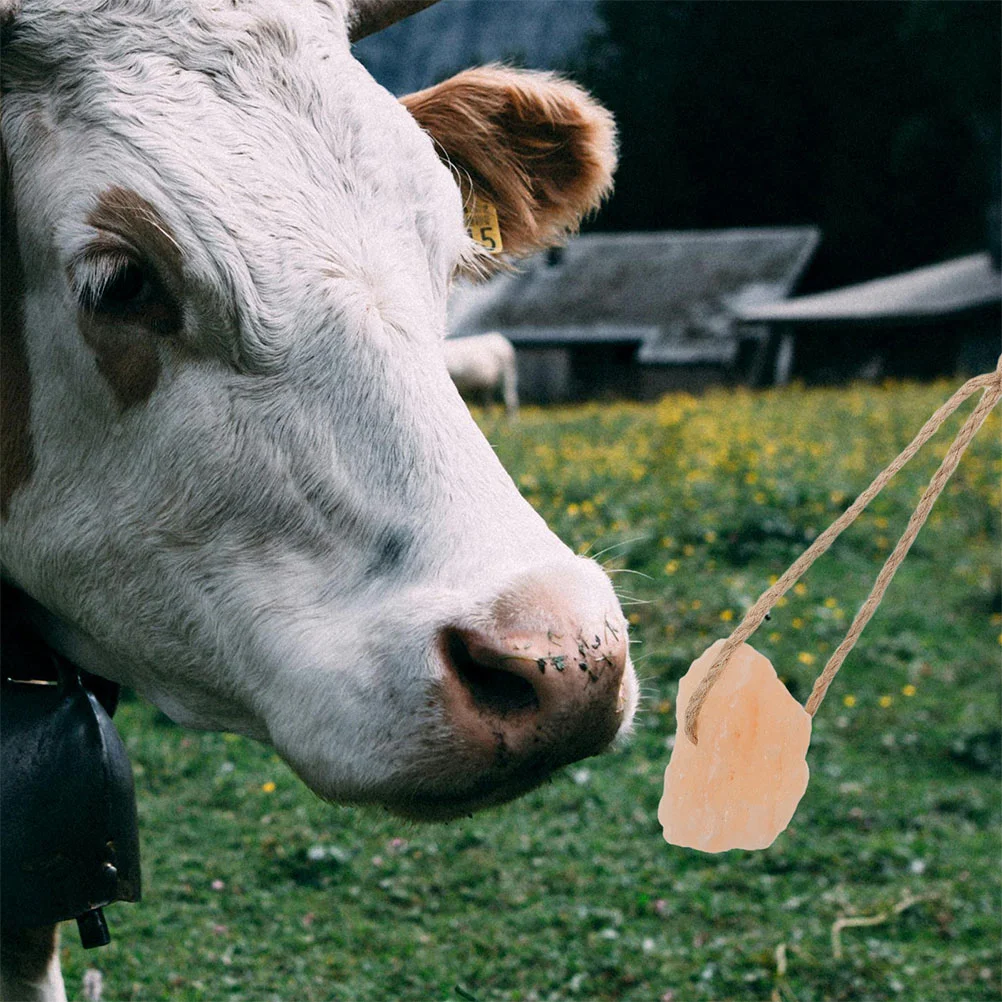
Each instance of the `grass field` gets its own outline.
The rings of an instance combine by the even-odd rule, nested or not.
[[[492,413],[477,416],[525,495],[574,548],[595,553],[611,568],[643,572],[615,575],[620,591],[642,601],[628,606],[644,694],[634,736],[622,750],[577,765],[515,804],[446,825],[416,827],[381,813],[332,808],[315,799],[268,749],[232,735],[185,732],[145,703],[128,700],[117,718],[135,765],[145,869],[145,900],[108,909],[115,939],[109,948],[84,954],[71,928],[64,935],[63,962],[70,997],[79,997],[86,968],[101,969],[105,999],[496,1000],[951,1000],[1000,999],[1000,823],[1000,425],[997,414],[973,445],[814,722],[809,789],[789,829],[768,851],[703,855],[664,844],[655,815],[674,731],[676,681],[712,640],[728,633],[751,602],[893,457],[953,387],[941,385],[674,395],[652,405],[615,404],[526,411],[514,428]],[[949,441],[942,433],[897,479],[772,615],[754,639],[801,701],[855,612]],[[841,918],[887,919],[841,929],[842,958],[834,956],[832,929]]]

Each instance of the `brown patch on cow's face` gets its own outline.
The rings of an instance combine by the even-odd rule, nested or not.
[[[168,224],[150,201],[127,189],[114,187],[103,193],[86,221],[101,232],[90,244],[83,256],[102,260],[112,276],[97,290],[86,293],[78,315],[82,337],[95,353],[98,367],[123,409],[145,402],[156,388],[160,372],[160,341],[181,329],[181,307],[159,277],[164,271],[179,281],[182,259],[180,248]]]
[[[81,310],[80,329],[85,341],[95,352],[98,370],[107,381],[123,410],[147,400],[157,385],[160,371],[160,361],[154,335],[132,325],[115,320],[109,321],[96,317],[91,312]]]
[[[99,196],[97,204],[87,218],[88,224],[96,228],[116,235],[139,247],[171,269],[179,272],[182,264],[181,249],[170,227],[153,204],[135,192],[118,186],[113,186]]]
[[[14,491],[30,479],[35,466],[30,427],[30,375],[24,339],[24,276],[19,247],[13,197],[5,151],[0,146],[0,201],[3,207],[3,219],[0,231],[0,315],[0,428],[0,517],[6,518]]]

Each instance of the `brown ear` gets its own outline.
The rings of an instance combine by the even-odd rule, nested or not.
[[[559,243],[576,230],[583,215],[597,208],[610,190],[617,157],[616,129],[611,114],[577,86],[550,73],[521,71],[494,65],[468,70],[434,86],[400,99],[419,123],[432,136],[445,162],[455,171],[467,208],[476,196],[496,205],[505,254],[522,256]]]

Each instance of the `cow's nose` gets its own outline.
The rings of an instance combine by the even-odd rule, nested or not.
[[[519,762],[552,768],[602,751],[616,734],[625,716],[625,674],[628,661],[627,627],[607,579],[591,562],[578,561],[520,577],[471,622],[444,630],[440,641],[446,671],[444,688],[447,721],[466,746],[490,757],[493,766],[518,768]]]

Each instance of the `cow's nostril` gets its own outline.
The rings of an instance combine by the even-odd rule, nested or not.
[[[445,636],[445,649],[448,663],[464,686],[470,693],[477,707],[497,717],[507,717],[539,706],[539,699],[533,685],[524,678],[495,664],[490,664],[476,658],[461,633],[451,629]]]

